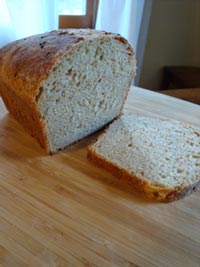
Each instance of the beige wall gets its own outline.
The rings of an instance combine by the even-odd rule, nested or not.
[[[139,79],[139,86],[155,90],[159,90],[162,77],[162,70],[163,66],[179,65],[200,66],[200,0],[153,0],[152,9],[147,39],[141,71]]]

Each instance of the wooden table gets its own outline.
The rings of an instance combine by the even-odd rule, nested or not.
[[[57,267],[65,266],[106,267],[139,267],[164,266],[175,267],[200,267],[200,192],[198,191],[189,197],[169,204],[153,203],[143,199],[133,193],[131,189],[122,184],[109,173],[100,169],[86,160],[86,147],[95,137],[94,135],[73,146],[53,156],[46,156],[44,152],[39,146],[7,112],[1,102],[0,107],[0,242],[0,266],[13,267],[38,266]],[[125,108],[125,112],[129,111],[154,116],[162,116],[185,121],[200,128],[200,107],[191,103],[135,87],[130,92]]]

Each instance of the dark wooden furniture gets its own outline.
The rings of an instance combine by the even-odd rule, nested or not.
[[[171,96],[185,100],[196,104],[200,104],[200,88],[187,88],[185,89],[180,89],[164,90],[158,91],[161,93],[166,95]]]
[[[200,67],[184,66],[165,66],[163,70],[163,81],[161,86],[161,90],[173,89],[186,88],[200,88]]]

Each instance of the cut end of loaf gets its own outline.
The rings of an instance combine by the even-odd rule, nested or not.
[[[200,184],[200,136],[192,127],[183,125],[181,123],[139,116],[133,115],[125,115],[111,125],[105,133],[101,135],[97,142],[89,147],[88,152],[88,158],[110,171],[115,175],[130,181],[132,181],[132,186],[144,194],[149,198],[167,202],[173,201],[181,198],[196,190]]]
[[[73,143],[98,130],[119,115],[121,111],[130,86],[131,80],[135,72],[135,59],[134,55],[130,50],[130,46],[117,39],[108,36],[104,38],[95,38],[87,42],[81,42],[69,52],[65,53],[59,60],[42,86],[41,94],[37,98],[40,113],[45,125],[45,130],[49,145],[49,150],[53,153]]]

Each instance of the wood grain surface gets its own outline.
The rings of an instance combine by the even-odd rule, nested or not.
[[[169,204],[154,203],[139,197],[127,186],[107,172],[98,168],[88,161],[86,157],[86,146],[95,139],[98,134],[91,136],[63,151],[53,156],[46,155],[33,138],[29,136],[17,122],[8,114],[1,101],[0,106],[0,266],[13,267],[38,266],[57,267],[68,266],[101,267],[149,267],[153,266],[172,267],[200,267],[200,191],[196,192],[189,197]],[[200,128],[200,106],[167,96],[134,87],[128,97],[124,112],[134,112],[147,115],[168,117],[174,119],[180,119]]]

